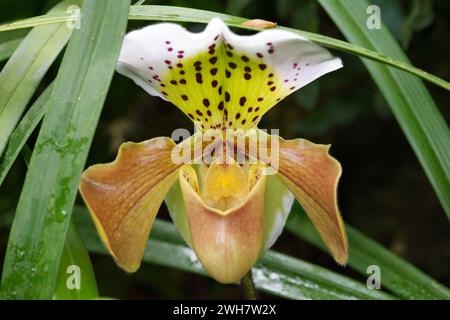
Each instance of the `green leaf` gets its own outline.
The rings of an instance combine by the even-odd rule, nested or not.
[[[21,153],[23,158],[26,163],[26,164],[28,168],[31,158],[32,152],[30,148],[25,144],[21,150]]]
[[[407,262],[394,254],[346,223],[346,229],[349,245],[349,258],[348,265],[365,276],[368,277],[367,268],[372,265],[378,265],[381,271],[381,285],[383,289],[388,289],[396,295],[405,299],[446,299],[450,299],[450,291],[442,285]],[[298,204],[294,205],[286,227],[290,232],[302,238],[323,250],[327,251],[314,227]]]
[[[66,236],[65,243],[59,267],[58,277],[56,289],[53,299],[60,300],[82,300],[98,298],[98,291],[94,273],[88,253],[74,224],[70,223],[68,231]],[[32,152],[28,146],[24,145],[21,151],[27,166],[29,166]]]
[[[450,131],[431,96],[422,82],[416,77],[369,60],[363,59],[364,63],[389,104],[397,120],[429,179],[449,219],[450,217]],[[366,20],[368,16],[365,9],[370,5],[366,0],[350,0],[346,1],[328,0],[318,0],[344,34],[351,42],[388,55],[409,64],[408,59],[396,41],[385,27],[371,30],[366,27]]]
[[[0,156],[3,152],[11,133],[19,120],[27,105],[41,80],[62,49],[65,45],[72,31],[67,27],[65,23],[61,23],[33,28],[30,32],[20,44],[8,61],[0,74]],[[51,10],[51,12],[58,12],[74,1],[67,1],[60,4]]]
[[[4,153],[0,160],[0,186],[24,145],[46,112],[48,103],[53,85],[51,83],[47,88],[32,105],[15,129],[11,135],[8,144]]]
[[[10,234],[2,276],[2,291],[5,297],[23,299],[50,299],[53,295],[57,280],[59,264],[81,173],[115,67],[126,26],[129,6],[129,0],[112,1],[98,0],[84,1],[81,12],[83,17],[81,28],[74,31],[65,54],[51,94],[47,113],[44,119],[31,160]],[[30,271],[35,267],[35,272]]]
[[[19,30],[14,30],[0,33],[0,61],[2,61],[10,57],[15,50],[21,42],[26,34],[27,34],[27,30],[21,29],[17,29]]]
[[[188,8],[169,6],[140,5],[138,6],[131,6],[130,11],[129,19],[134,20],[143,20],[162,21],[183,22],[206,23],[213,17],[218,17],[222,19],[229,25],[234,27],[252,30],[259,30],[256,28],[241,26],[247,19],[209,11]],[[411,73],[445,89],[450,91],[450,83],[438,77],[428,73],[407,63],[365,48],[343,41],[318,34],[289,28],[283,27],[279,28],[300,34],[321,45],[332,48],[377,61]],[[0,32],[5,31],[18,29],[61,22],[72,21],[76,18],[66,12],[55,13],[55,14],[39,16],[21,20],[11,23],[0,25]]]
[[[375,290],[370,290],[363,284],[323,268],[270,250],[257,264],[252,270],[256,288],[281,297],[293,299],[392,299],[393,297],[381,291]],[[206,274],[192,249],[186,246],[173,224],[156,218],[143,259],[146,263],[152,263],[202,275]],[[74,220],[89,251],[101,254],[107,254],[106,250],[100,241],[94,226],[86,210],[77,208],[74,214]]]
[[[56,288],[56,292],[53,298],[59,300],[79,300],[94,299],[98,298],[98,291],[94,273],[89,256],[82,240],[74,224],[70,222],[68,231],[66,236],[64,248],[60,263]]]

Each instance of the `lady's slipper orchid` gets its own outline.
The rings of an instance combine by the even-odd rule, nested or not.
[[[198,132],[189,139],[177,145],[169,138],[157,138],[139,143],[122,144],[115,162],[91,166],[83,173],[80,190],[104,243],[120,267],[129,272],[137,271],[157,212],[165,198],[172,217],[182,236],[193,249],[207,272],[219,282],[230,283],[239,280],[250,270],[260,255],[272,245],[281,232],[295,196],[304,208],[337,262],[345,265],[347,258],[347,242],[343,224],[337,205],[336,190],[341,171],[340,164],[328,154],[328,146],[318,145],[302,139],[284,140],[275,135],[268,135],[256,129],[261,116],[286,96],[317,78],[342,66],[340,59],[332,57],[328,51],[294,33],[275,29],[261,32],[251,36],[242,36],[232,33],[220,19],[211,19],[206,29],[200,33],[190,33],[179,25],[168,23],[156,24],[130,33],[125,36],[117,67],[118,72],[129,77],[150,94],[158,96],[173,103],[195,123]],[[212,129],[215,133],[212,142],[205,149],[204,134]],[[210,161],[193,163],[185,160],[202,159],[207,153]],[[174,161],[174,152],[181,154],[182,161]],[[275,175],[268,175],[268,168],[272,168]],[[234,142],[240,139],[244,142],[239,145]],[[226,134],[230,129],[237,134]]]

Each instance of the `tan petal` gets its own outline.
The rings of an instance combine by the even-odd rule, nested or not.
[[[133,272],[138,269],[144,252],[152,225],[159,208],[165,196],[177,178],[177,170],[179,166],[171,161],[171,152],[175,144],[170,138],[155,138],[141,143],[125,143],[121,145],[117,158],[112,163],[94,165],[90,167],[83,173],[80,186],[80,191],[84,200],[88,207],[102,240],[120,267],[129,272]]]
[[[250,139],[259,138],[258,150],[248,151],[249,155],[261,161],[276,167],[278,176],[294,195],[300,203],[312,221],[325,244],[329,249],[337,262],[342,265],[347,262],[348,250],[347,240],[343,222],[337,204],[337,186],[342,170],[338,161],[328,154],[329,146],[316,144],[304,139],[285,140],[275,135],[268,135],[259,129],[258,134]],[[276,138],[278,143],[273,143]]]
[[[206,271],[215,279],[222,283],[232,283],[239,280],[248,272],[257,260],[263,245],[264,201],[264,193],[266,176],[261,175],[261,170],[250,170],[249,182],[255,184],[243,202],[238,206],[225,211],[218,210],[208,205],[200,198],[196,172],[191,166],[183,166],[180,170],[179,177],[187,214],[193,248]]]
[[[348,251],[347,240],[343,222],[337,204],[337,186],[342,170],[338,161],[328,154],[329,146],[316,144],[303,139],[288,140],[280,139],[279,175],[281,179],[290,189],[302,206],[312,221],[324,242],[331,252],[336,261],[340,264],[345,264],[347,261]]]

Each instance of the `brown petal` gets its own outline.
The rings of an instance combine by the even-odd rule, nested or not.
[[[279,175],[281,179],[290,189],[302,206],[315,226],[322,239],[329,249],[337,262],[342,265],[347,263],[348,250],[347,240],[343,222],[337,204],[337,184],[342,171],[339,162],[328,154],[329,146],[316,144],[303,139],[288,140],[280,139]]]
[[[112,163],[94,165],[90,167],[83,173],[80,185],[80,191],[83,198],[88,207],[102,240],[120,267],[129,272],[135,272],[139,267],[153,222],[163,199],[177,178],[177,170],[179,166],[171,161],[171,151],[175,144],[170,138],[155,138],[150,140],[139,143],[128,142],[121,145],[117,158]]]
[[[206,271],[215,279],[222,283],[232,283],[242,278],[251,268],[257,260],[263,244],[264,198],[264,193],[266,178],[259,170],[253,170],[250,174],[255,175],[249,182],[257,181],[245,201],[238,206],[226,211],[219,210],[206,205],[199,195],[197,177],[194,169],[189,166],[183,166],[180,170],[179,177],[187,214],[193,248]]]
[[[258,150],[253,150],[247,146],[249,156],[276,167],[278,176],[295,196],[302,206],[312,221],[325,244],[329,249],[337,262],[342,265],[347,262],[348,248],[346,235],[343,223],[337,204],[337,186],[342,170],[339,162],[328,154],[329,146],[316,144],[304,139],[285,140],[275,135],[268,135],[259,129],[258,135],[253,135],[248,142],[249,143],[258,136]]]

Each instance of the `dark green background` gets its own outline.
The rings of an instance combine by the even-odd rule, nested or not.
[[[340,206],[345,220],[445,285],[450,286],[450,230],[448,221],[427,179],[386,103],[358,58],[336,52],[344,61],[344,68],[323,77],[284,100],[267,114],[260,124],[260,128],[279,128],[281,135],[287,138],[303,137],[317,143],[332,144],[331,153],[343,164],[343,174],[339,188]],[[191,122],[177,109],[166,102],[148,95],[128,79],[116,74],[113,81],[92,146],[88,164],[114,160],[119,144],[124,141],[142,141],[156,136],[169,135],[176,128],[183,127],[192,130]],[[380,6],[382,20],[397,37],[414,65],[445,79],[450,79],[449,59],[450,55],[450,1],[408,1],[386,0],[371,2]],[[239,287],[223,286],[210,279],[156,266],[143,265],[137,273],[129,275],[121,271],[109,257],[92,255],[92,259],[101,295],[122,298],[239,298]],[[312,0],[277,0],[269,1],[247,0],[188,0],[184,1],[146,1],[145,4],[162,4],[204,9],[252,18],[264,18],[282,25],[320,33],[337,38],[343,37],[318,4]],[[0,190],[0,264],[3,264],[9,227],[24,179],[25,164],[19,157]],[[349,269],[342,269],[335,265],[329,256],[285,232],[275,244],[275,249],[360,279],[359,275]],[[58,1],[0,0],[0,23],[42,14]],[[450,119],[448,92],[427,83],[429,90],[446,119]],[[58,64],[54,64],[36,94],[36,98],[56,75]],[[130,21],[129,30],[145,26],[145,22]],[[158,217],[169,218],[163,206]],[[188,25],[193,30],[202,30],[202,25]],[[417,11],[416,3],[427,4]],[[29,144],[34,142],[34,135]]]

